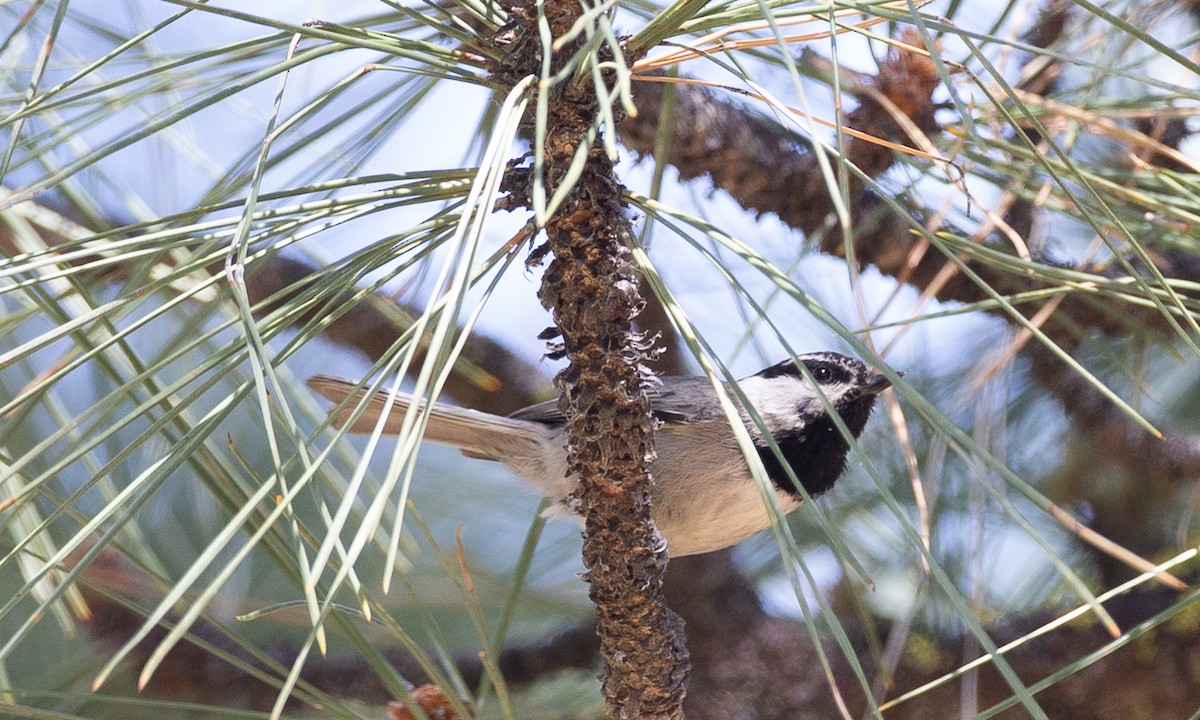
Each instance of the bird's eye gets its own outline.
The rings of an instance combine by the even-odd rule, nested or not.
[[[822,384],[830,382],[832,379],[833,373],[828,367],[820,366],[812,370],[812,375],[815,381]]]

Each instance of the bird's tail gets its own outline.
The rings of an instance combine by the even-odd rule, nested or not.
[[[429,441],[458,448],[470,456],[504,461],[503,453],[515,443],[532,440],[543,432],[539,425],[528,421],[507,418],[475,410],[437,404],[432,407],[423,438]],[[344,406],[333,413],[333,425],[338,428],[346,427],[349,432],[366,434],[373,432],[387,405],[389,390],[380,390],[371,396],[364,411],[352,424],[347,423],[367,393],[353,381],[325,375],[315,375],[306,382],[309,387],[327,399]],[[405,416],[415,400],[410,395],[398,392],[383,425],[383,434],[396,435],[401,431]]]

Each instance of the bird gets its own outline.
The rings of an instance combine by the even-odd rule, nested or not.
[[[672,558],[710,552],[734,545],[771,525],[771,515],[708,377],[665,377],[646,388],[652,412],[659,423],[654,436],[652,515]],[[829,351],[798,355],[764,369],[736,383],[809,496],[816,498],[830,489],[844,472],[849,445],[825,406],[834,408],[852,437],[860,437],[880,393],[891,386],[891,381],[856,358]],[[435,402],[424,431],[424,440],[457,448],[470,457],[498,461],[564,507],[578,483],[568,470],[566,418],[555,401],[525,407],[506,417]],[[337,404],[331,410],[333,426],[355,433],[373,433],[387,402],[389,390],[373,393],[360,416],[350,423],[351,416],[367,395],[356,381],[318,374],[306,382],[311,389]],[[730,386],[726,386],[785,514],[797,509],[804,500],[762,432]],[[398,392],[383,426],[383,434],[398,435],[413,397]]]

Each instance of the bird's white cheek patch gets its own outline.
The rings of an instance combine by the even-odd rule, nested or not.
[[[809,416],[821,410],[821,402],[809,385],[801,379],[777,377],[770,379],[753,376],[740,381],[741,388],[767,426],[776,430],[785,429],[794,429],[802,416]]]
[[[835,403],[844,397],[851,391],[853,386],[847,383],[839,383],[822,387],[831,404]]]
[[[768,427],[772,428],[777,435],[783,429],[794,430],[807,419],[811,420],[825,414],[826,405],[816,390],[801,378],[787,378],[777,377],[770,379],[754,376],[740,380],[740,386]],[[831,406],[836,406],[841,399],[853,390],[853,383],[836,383],[821,386],[826,402]]]

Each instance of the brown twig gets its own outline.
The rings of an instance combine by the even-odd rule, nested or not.
[[[741,104],[722,99],[704,88],[674,83],[674,122],[670,125],[669,154],[666,158],[684,180],[705,176],[749,211],[775,214],[787,225],[821,239],[821,251],[843,257],[848,253],[840,233],[820,233],[835,208],[814,152],[805,142],[785,132],[774,119],[758,116]],[[979,302],[990,298],[981,285],[959,272],[946,273],[947,259],[939,253],[921,251],[922,239],[913,233],[910,223],[870,191],[857,173],[847,177],[855,235],[853,248],[854,260],[922,288],[938,283],[936,297],[944,301]],[[941,80],[928,57],[896,49],[876,77],[870,91],[859,94],[860,105],[845,116],[845,124],[880,140],[908,142],[912,128],[928,134],[937,130],[932,94]],[[1046,330],[1053,338],[1076,338],[1079,327],[1122,337],[1129,334],[1132,320],[1138,328],[1164,330],[1169,327],[1157,309],[1128,306],[1119,318],[1105,304],[1072,293],[1055,313],[1069,322],[1052,324]],[[661,117],[663,83],[635,82],[635,98],[639,114],[626,118],[620,125],[622,142],[634,152],[653,153]],[[878,177],[893,165],[894,153],[880,142],[848,137],[845,143],[846,161],[868,177]],[[987,286],[1004,295],[1045,288],[1045,284],[1022,274],[974,263],[967,264]],[[1200,269],[1175,256],[1163,256],[1163,262],[1174,262],[1175,277],[1200,278]],[[903,111],[909,123],[902,123],[880,100]],[[1032,316],[1041,305],[1033,303],[1018,309]],[[1073,268],[1108,275],[1116,270],[1100,268]],[[861,77],[850,88],[868,83]],[[1038,260],[1054,266],[1046,257]]]
[[[634,331],[633,320],[642,307],[636,272],[628,257],[627,240],[633,234],[621,199],[623,190],[603,149],[585,137],[599,112],[597,96],[590,83],[570,81],[550,88],[544,143],[544,178],[547,194],[552,197],[565,180],[578,149],[588,153],[580,175],[545,225],[546,244],[530,256],[535,261],[547,253],[553,258],[543,276],[538,298],[552,312],[560,341],[554,350],[570,361],[556,379],[567,421],[569,467],[580,483],[571,500],[584,517],[583,556],[590,596],[596,606],[603,664],[601,683],[608,714],[617,719],[681,718],[688,664],[681,620],[667,608],[661,585],[667,561],[665,543],[651,520],[651,477],[654,424],[644,386],[651,376],[643,361],[653,344]],[[512,87],[525,76],[542,72],[542,43],[538,36],[539,10],[532,4],[512,2],[506,4],[514,34],[492,76],[501,87]],[[581,5],[571,1],[546,3],[541,11],[553,37],[561,38],[581,16]],[[582,38],[557,49],[550,64],[561,68],[581,46]]]

